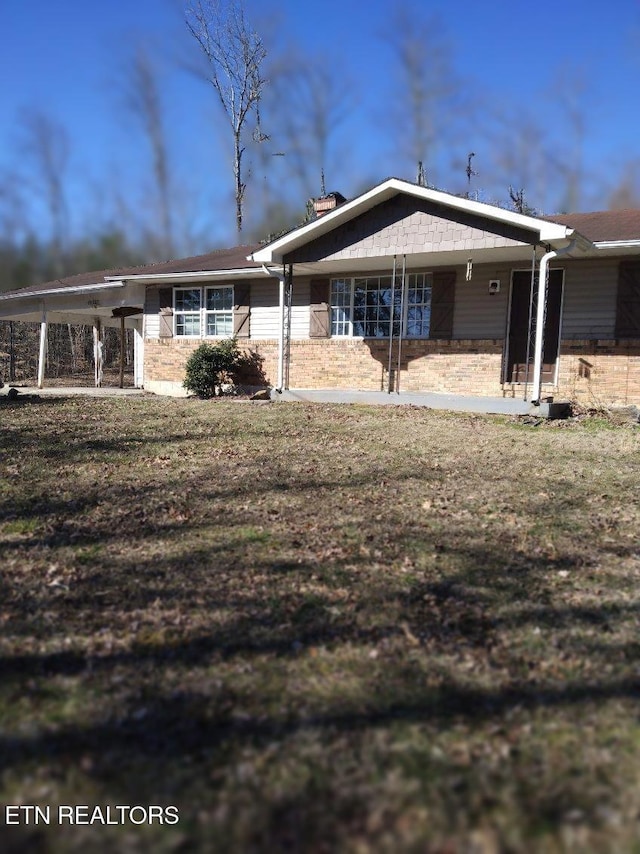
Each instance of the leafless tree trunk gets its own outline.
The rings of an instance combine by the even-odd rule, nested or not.
[[[242,230],[243,218],[243,202],[246,189],[242,160],[245,149],[246,124],[253,112],[257,118],[253,137],[259,141],[267,138],[260,131],[259,114],[259,104],[266,82],[261,67],[267,53],[260,38],[249,26],[240,0],[195,0],[187,5],[186,22],[189,31],[202,50],[207,64],[206,78],[216,92],[232,131],[234,154],[234,176],[236,211],[236,228],[239,236]]]
[[[174,230],[172,212],[173,188],[171,178],[167,136],[164,125],[162,101],[158,71],[147,51],[140,46],[131,59],[127,72],[127,99],[130,110],[141,126],[152,154],[154,182],[157,195],[159,215],[159,228],[161,243],[161,253],[166,257],[171,257],[174,249]]]
[[[27,111],[22,118],[22,125],[24,145],[23,152],[26,161],[30,166],[30,173],[26,178],[34,192],[42,198],[49,212],[51,231],[51,250],[54,272],[57,277],[64,273],[64,252],[69,238],[69,217],[64,184],[69,158],[69,144],[66,131],[62,125],[42,111]]]
[[[451,143],[454,123],[462,117],[461,88],[454,75],[453,66],[442,25],[436,16],[421,17],[418,7],[405,4],[396,5],[388,29],[382,36],[390,45],[396,60],[395,73],[395,94],[388,124],[394,132],[396,149],[408,163],[410,176],[415,175],[418,164],[422,164],[427,184],[433,185],[437,168],[438,149],[445,143]]]
[[[581,210],[585,191],[584,149],[587,136],[587,118],[589,114],[590,105],[587,100],[589,89],[585,75],[580,69],[560,67],[554,77],[554,85],[548,96],[563,115],[560,124],[561,137],[548,153],[549,162],[558,174],[557,186],[561,193],[556,201],[557,209],[569,212]]]
[[[299,192],[298,207],[311,196],[320,194],[321,176],[323,170],[331,184],[335,180],[335,149],[337,134],[350,109],[352,88],[345,80],[344,71],[332,60],[328,63],[326,56],[306,57],[289,54],[273,71],[266,107],[271,126],[277,129],[272,138],[274,151],[266,152],[263,164],[266,173],[270,172],[268,158],[282,154],[288,179],[296,184]],[[341,189],[332,185],[330,189]]]

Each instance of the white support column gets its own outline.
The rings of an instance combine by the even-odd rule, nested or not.
[[[136,388],[143,388],[144,382],[144,374],[143,370],[144,364],[144,349],[143,326],[143,320],[139,319],[134,322],[134,384]]]
[[[42,317],[40,329],[40,335],[39,352],[38,369],[37,386],[39,389],[43,388],[44,381],[47,343],[47,316],[45,307],[43,305],[42,313]]]
[[[94,371],[95,387],[101,387],[103,378],[103,353],[102,330],[100,318],[95,318],[93,328],[94,358]]]

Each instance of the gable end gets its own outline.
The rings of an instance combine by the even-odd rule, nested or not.
[[[458,249],[473,250],[514,245],[529,245],[536,242],[537,233],[511,224],[486,218],[474,213],[452,208],[429,200],[398,194],[307,244],[292,251],[284,256],[285,264],[306,263],[325,260],[343,260],[351,258],[393,254],[398,251],[417,252],[437,252]]]

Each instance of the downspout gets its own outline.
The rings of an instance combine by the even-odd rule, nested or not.
[[[524,399],[526,402],[527,398],[529,379],[529,372],[531,341],[531,335],[533,315],[533,305],[535,282],[536,248],[534,245],[532,255],[532,262],[530,286],[529,312],[528,316],[527,333],[527,340],[525,366]]]
[[[534,350],[534,365],[531,402],[535,407],[540,405],[544,327],[548,266],[550,261],[558,257],[569,253],[575,248],[576,240],[572,239],[568,246],[561,249],[548,251],[542,257],[539,264],[538,293],[536,320],[536,332]]]
[[[277,385],[275,390],[282,394],[284,382],[284,342],[285,338],[284,334],[285,316],[285,281],[286,275],[283,268],[283,273],[268,269],[265,264],[262,264],[262,269],[265,274],[279,279],[279,330],[278,353]]]

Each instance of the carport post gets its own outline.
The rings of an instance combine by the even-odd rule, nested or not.
[[[40,329],[40,333],[39,354],[38,367],[37,388],[43,388],[45,371],[46,350],[47,346],[47,319],[46,310],[43,305],[42,313],[42,317]]]
[[[120,319],[121,320],[120,327],[120,364],[119,387],[124,388],[125,348],[125,317],[123,313]]]
[[[94,367],[95,387],[100,388],[102,385],[103,373],[103,344],[101,334],[101,323],[100,318],[96,317],[94,320],[93,331],[94,353]]]

